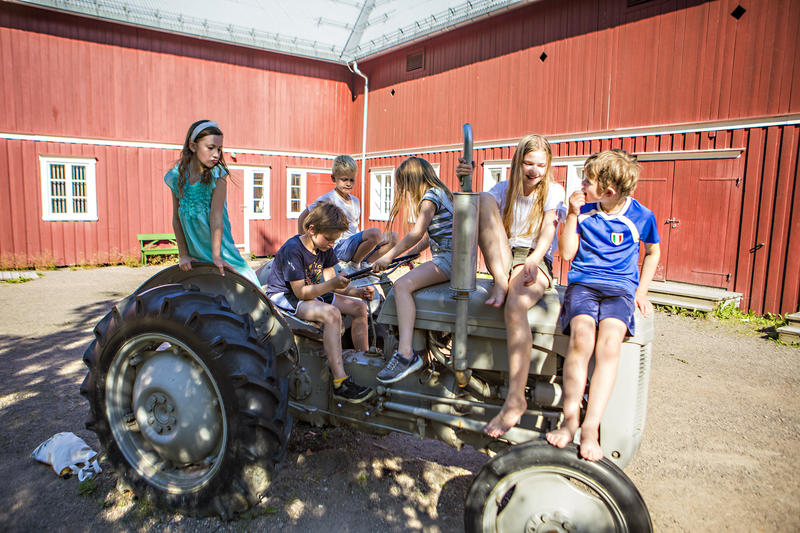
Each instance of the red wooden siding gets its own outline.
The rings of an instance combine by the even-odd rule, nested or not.
[[[723,288],[744,293],[742,307],[759,312],[795,312],[800,305],[800,256],[790,251],[800,249],[800,192],[798,188],[800,137],[800,125],[768,128],[742,129],[553,143],[554,157],[579,156],[610,148],[622,148],[632,152],[650,152],[740,149],[742,154],[735,158],[689,160],[641,161],[641,177],[635,197],[655,212],[662,241],[662,255],[655,279],[686,282]],[[514,146],[476,150],[474,156],[477,165],[473,188],[482,191],[483,165],[488,162],[512,159]],[[455,191],[458,187],[454,172],[458,151],[432,152],[419,154],[433,163],[440,163],[440,174],[444,182]],[[397,167],[406,156],[372,157],[367,162],[367,177],[371,168]],[[565,282],[568,264],[556,260],[553,273]],[[555,180],[564,185],[566,174],[564,167],[556,167]],[[370,205],[369,187],[367,183],[365,205]],[[368,226],[383,227],[382,223],[368,222]],[[679,219],[677,225],[665,222],[669,219]]]
[[[459,143],[462,122],[471,121],[478,141],[517,139],[533,130],[551,137],[556,157],[583,156],[614,146],[637,153],[738,149],[740,157],[724,159],[644,161],[637,197],[653,209],[660,224],[663,252],[656,278],[724,287],[744,293],[743,307],[758,311],[795,312],[800,298],[800,204],[798,151],[800,106],[800,4],[792,0],[742,2],[747,11],[738,21],[730,15],[739,0],[657,0],[627,8],[627,0],[543,0],[360,63],[370,80],[367,140],[366,197],[362,199],[367,227],[383,227],[383,222],[369,221],[369,169],[395,167],[406,157],[384,153],[417,152],[440,167],[443,180],[454,190],[457,152],[437,147]],[[244,223],[244,173],[235,169],[227,201],[236,242],[249,230],[251,250],[257,255],[272,254],[296,229],[296,219],[287,217],[287,167],[308,169],[307,201],[332,188],[327,170],[334,154],[360,154],[363,113],[363,83],[347,67],[71,16],[0,1],[0,54],[5,74],[0,81],[0,133],[44,136],[53,141],[0,139],[0,267],[113,262],[139,255],[135,233],[171,231],[171,204],[163,176],[178,154],[156,143],[181,144],[189,122],[206,116],[221,122],[227,147],[286,155],[238,154],[235,166],[270,166],[270,219]],[[98,221],[89,222],[42,221],[39,155],[96,157]],[[476,149],[475,190],[482,190],[482,163],[512,158],[514,146]],[[691,132],[695,126],[747,118],[751,127],[721,126],[713,132]],[[423,51],[425,67],[409,74],[404,70],[409,51]],[[631,136],[617,130],[645,127],[686,132]],[[102,146],[101,139],[145,143],[145,147]],[[774,117],[784,117],[790,125],[751,125]],[[557,260],[554,273],[563,280],[568,266]],[[79,137],[84,143],[56,142],[56,137]],[[556,168],[556,180],[565,182],[565,168]],[[590,134],[608,138],[565,141]],[[673,229],[666,219],[681,220]]]
[[[8,169],[8,179],[2,184],[6,190],[0,192],[0,268],[34,266],[111,263],[139,258],[138,233],[172,232],[172,207],[170,193],[163,180],[164,175],[178,157],[178,151],[149,148],[133,148],[10,140],[0,140],[0,169]],[[42,221],[39,155],[58,156],[77,156],[96,159],[98,221]],[[316,158],[239,154],[235,165],[271,166],[270,191],[271,219],[250,221],[251,250],[257,255],[264,256],[275,252],[285,239],[296,232],[296,219],[286,218],[286,167],[323,168],[330,166],[330,160]],[[236,242],[241,244],[243,237],[243,172],[232,169],[233,178],[228,191],[228,209]]]
[[[105,139],[120,139],[182,144],[190,123],[203,117],[218,120],[225,134],[226,146],[318,153],[350,153],[352,149],[351,93],[348,84],[352,76],[345,66],[314,61],[81,18],[2,2],[0,6],[0,54],[5,75],[0,82],[0,131]]]
[[[745,294],[744,308],[760,312],[797,312],[800,299],[800,260],[797,253],[800,248],[800,201],[798,153],[800,131],[797,126],[754,129],[749,131],[746,140],[748,146],[744,198],[742,206],[741,229],[737,259],[738,268],[736,290]]]
[[[730,15],[739,0],[696,1],[664,0],[627,9],[627,0],[574,0],[567,5],[559,0],[544,0],[363,63],[359,67],[370,78],[369,150],[373,152],[457,143],[460,124],[469,121],[484,140],[518,138],[533,130],[548,135],[664,124],[678,124],[800,112],[800,82],[799,45],[800,7],[794,0],[775,0],[746,3],[746,12],[738,21]],[[407,53],[423,48],[426,62],[423,71],[404,72]]]

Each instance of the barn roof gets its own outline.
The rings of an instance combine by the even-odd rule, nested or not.
[[[16,0],[22,3],[90,17],[278,52],[341,63],[364,59],[412,42],[536,0],[167,0]]]

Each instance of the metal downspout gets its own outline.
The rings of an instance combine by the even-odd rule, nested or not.
[[[366,152],[367,133],[368,105],[369,84],[368,79],[358,68],[356,61],[353,61],[351,70],[364,79],[364,104],[363,117],[362,140],[361,173],[361,201],[362,205],[361,214],[360,227],[362,231],[365,229],[365,213],[366,209],[365,200],[365,174]]]

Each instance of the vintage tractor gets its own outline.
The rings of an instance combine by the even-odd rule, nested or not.
[[[561,416],[561,370],[568,340],[557,326],[560,303],[558,291],[550,291],[527,315],[534,333],[527,393],[530,407],[520,424],[496,440],[481,431],[502,405],[509,384],[503,311],[484,305],[490,280],[475,280],[476,197],[467,181],[454,201],[456,224],[453,281],[418,291],[413,348],[427,353],[424,369],[390,386],[379,385],[374,378],[385,362],[380,352],[345,352],[345,369],[361,384],[375,383],[377,393],[364,404],[347,404],[334,401],[319,328],[277,312],[261,290],[231,270],[223,278],[212,264],[196,264],[187,273],[173,266],[158,273],[118,304],[95,326],[95,338],[83,356],[89,370],[80,390],[90,402],[88,427],[96,431],[108,459],[138,495],[164,507],[195,515],[215,514],[229,520],[260,501],[284,458],[293,418],[317,425],[347,425],[376,434],[397,432],[440,440],[458,449],[467,444],[492,456],[472,481],[465,503],[465,529],[469,532],[492,531],[651,532],[649,512],[640,494],[621,469],[631,461],[641,441],[645,418],[653,323],[637,314],[636,335],[623,343],[617,382],[601,425],[601,444],[607,457],[597,463],[580,459],[575,444],[559,450],[543,441],[544,433],[557,426]],[[377,319],[385,354],[391,354],[397,321],[390,280],[384,275],[378,281],[387,294]],[[466,129],[465,156],[471,159],[471,130]]]

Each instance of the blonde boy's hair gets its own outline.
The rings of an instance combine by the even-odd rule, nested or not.
[[[632,195],[637,186],[640,171],[640,167],[636,157],[620,149],[612,149],[590,155],[586,161],[584,167],[585,174],[588,179],[597,183],[597,189],[600,194],[604,193],[609,187],[613,187],[621,197],[627,197]]]
[[[338,206],[327,202],[319,202],[308,214],[303,223],[303,228],[306,232],[313,224],[315,233],[323,233],[342,232],[348,229],[349,224],[345,214]]]
[[[335,177],[350,173],[355,173],[357,169],[356,161],[350,155],[339,155],[334,159],[332,167],[332,176]]]

